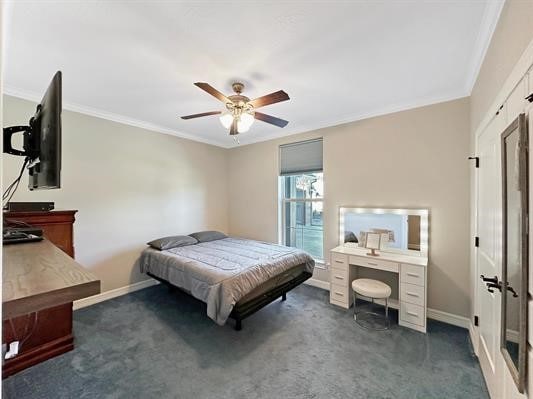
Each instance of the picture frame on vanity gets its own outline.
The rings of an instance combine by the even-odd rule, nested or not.
[[[365,248],[370,249],[370,252],[367,253],[367,255],[372,256],[379,256],[379,254],[375,251],[381,249],[381,239],[382,235],[379,233],[370,232],[366,232]]]

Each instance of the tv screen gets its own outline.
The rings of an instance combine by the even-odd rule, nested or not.
[[[30,132],[25,137],[25,147],[30,154],[29,167],[29,182],[28,186],[30,190],[39,189],[49,189],[60,188],[61,156],[61,123],[62,101],[62,76],[61,71],[58,71],[53,78],[40,103],[37,107],[37,111],[30,121]]]

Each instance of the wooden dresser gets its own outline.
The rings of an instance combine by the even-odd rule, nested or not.
[[[6,377],[26,368],[73,349],[74,345],[74,337],[72,331],[72,303],[76,300],[100,293],[100,281],[93,275],[72,259],[74,255],[73,232],[74,215],[77,211],[33,212],[16,212],[4,213],[4,222],[13,224],[19,221],[42,229],[46,239],[42,241],[19,244],[4,245],[2,253],[3,258],[2,283],[3,332],[2,343],[8,345],[16,340],[20,343],[18,355],[5,361],[2,370],[2,378]]]
[[[27,212],[3,212],[5,225],[19,224],[17,222],[25,223],[35,227],[40,227],[43,231],[43,235],[51,242],[73,258],[75,257],[73,233],[73,226],[77,210],[64,210],[60,211],[49,211]]]

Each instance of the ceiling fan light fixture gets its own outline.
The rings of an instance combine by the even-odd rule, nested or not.
[[[243,133],[248,131],[252,125],[254,121],[254,116],[249,113],[245,112],[243,113],[242,113],[238,121],[237,122],[237,129],[239,133]]]
[[[225,107],[225,111],[213,111],[190,115],[182,116],[181,119],[192,119],[207,116],[216,115],[220,115],[219,119],[224,128],[228,130],[230,136],[234,136],[240,133],[247,132],[253,124],[255,119],[282,128],[288,124],[288,121],[270,115],[255,111],[256,108],[289,100],[289,96],[282,90],[265,95],[251,100],[246,96],[242,95],[244,84],[237,82],[233,83],[232,87],[235,94],[227,96],[217,90],[207,83],[203,82],[197,82],[193,84],[224,103]]]
[[[224,127],[224,128],[229,129],[231,126],[233,122],[233,116],[232,114],[228,112],[224,112],[219,118],[221,123]]]

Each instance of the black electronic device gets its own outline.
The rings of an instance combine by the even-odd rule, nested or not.
[[[2,239],[3,245],[15,244],[40,241],[43,240],[42,231],[41,229],[29,227],[25,228],[20,228],[5,228],[3,231],[3,235]]]
[[[30,212],[49,211],[53,210],[55,206],[54,202],[9,202],[4,209],[11,212]]]
[[[61,154],[61,123],[62,101],[62,74],[59,70],[54,76],[40,103],[37,107],[36,112],[27,126],[11,126],[3,129],[3,151],[9,154],[26,157],[18,179],[19,181],[26,166],[30,176],[28,186],[30,190],[60,188]],[[13,147],[12,138],[15,133],[23,133],[23,149],[17,149]],[[10,197],[18,185],[18,180],[11,190],[6,190],[4,201]]]

